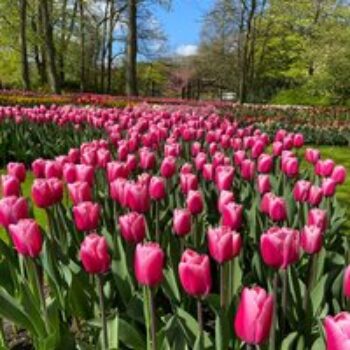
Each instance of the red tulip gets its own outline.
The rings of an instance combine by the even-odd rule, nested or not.
[[[87,235],[81,245],[80,250],[80,259],[86,272],[93,274],[102,274],[106,272],[110,269],[111,259],[108,250],[108,246],[105,237],[100,236],[96,233],[92,233]]]
[[[37,207],[42,208],[47,208],[61,201],[63,196],[63,184],[59,179],[55,178],[51,178],[49,179],[35,179],[32,186],[31,192],[33,201]]]
[[[100,217],[100,207],[98,203],[88,202],[82,202],[73,207],[73,212],[74,220],[77,230],[82,231],[92,231],[97,229],[99,223]]]
[[[320,228],[322,232],[326,232],[325,231],[327,227],[327,214],[325,210],[314,208],[315,209],[311,209],[308,214],[307,225],[312,226],[310,225],[314,225]]]
[[[153,176],[150,181],[149,186],[149,190],[150,198],[154,200],[160,200],[166,197],[166,185],[165,180],[161,177]]]
[[[275,143],[274,141],[272,146],[273,150],[273,155],[276,156],[276,157],[281,155],[282,153],[283,148],[283,144],[281,142],[277,141]]]
[[[92,196],[91,189],[88,183],[79,181],[71,184],[68,184],[68,190],[72,201],[74,205],[76,205],[82,202],[87,202],[92,201]]]
[[[271,184],[269,175],[265,174],[259,174],[257,178],[257,185],[258,191],[260,194],[264,194],[271,191]]]
[[[201,255],[194,251],[187,248],[182,255],[181,260],[179,266],[179,276],[181,284],[187,294],[194,296],[201,297],[208,295],[211,289],[212,281],[211,276],[209,256],[205,255]]]
[[[343,283],[343,292],[345,297],[350,298],[350,265],[348,266],[347,266],[344,272]]]
[[[38,225],[34,219],[21,219],[15,224],[9,224],[9,232],[15,248],[19,254],[33,258],[35,258],[41,253],[43,241],[42,235],[40,229]]]
[[[300,244],[299,239],[299,232],[293,229],[284,227],[273,227],[264,233],[263,233],[260,239],[260,251],[265,264],[274,268],[281,268],[286,269],[289,265],[294,263],[299,260],[299,248]]]
[[[128,171],[128,173],[135,171],[138,165],[136,156],[133,154],[128,154],[127,156],[126,163],[126,167]]]
[[[233,230],[238,230],[240,227],[242,223],[243,211],[243,206],[234,202],[229,202],[229,203],[223,206],[222,215],[222,225],[227,226]]]
[[[7,173],[17,178],[20,183],[24,182],[26,178],[26,169],[24,164],[23,163],[19,163],[11,162],[7,164]]]
[[[127,242],[134,243],[138,243],[142,241],[145,237],[146,229],[146,223],[145,219],[143,215],[136,212],[130,212],[130,213],[123,215],[119,217],[119,224],[122,236]]]
[[[163,271],[165,263],[165,255],[163,251],[158,243],[150,242],[142,244],[138,243],[136,247],[134,259],[134,269],[136,278],[138,282],[142,285],[153,287],[161,283],[164,277],[163,275]]]
[[[308,181],[304,180],[300,180],[296,182],[294,186],[293,193],[294,200],[298,202],[305,202],[308,200],[310,187],[311,187],[311,183]]]
[[[197,171],[201,171],[203,167],[203,166],[207,161],[207,157],[206,153],[202,152],[201,152],[197,154],[195,160],[195,166],[197,170]]]
[[[347,174],[346,169],[344,166],[339,165],[334,167],[331,177],[337,184],[342,184],[345,182]]]
[[[267,293],[263,288],[256,286],[257,287],[249,288],[245,287],[242,292],[240,300],[234,322],[234,326],[237,336],[246,343],[258,345],[264,342],[269,336],[272,324],[272,318],[274,305],[273,296]]]
[[[259,157],[264,151],[265,145],[263,141],[259,140],[257,140],[252,147],[251,151],[251,155],[253,159],[255,159]]]
[[[319,227],[315,226],[305,226],[301,232],[301,235],[300,240],[301,246],[305,252],[309,254],[313,254],[317,253],[321,250],[323,242],[323,233]]]
[[[21,219],[27,218],[29,213],[28,206],[26,199],[23,197],[10,196],[0,199],[0,225],[7,229],[10,224],[15,224]]]
[[[110,195],[113,200],[118,202],[124,208],[127,204],[126,189],[128,183],[126,179],[122,178],[117,178],[116,180],[110,183]]]
[[[233,231],[229,228],[224,226],[220,226],[215,228],[209,228],[207,233],[208,245],[209,251],[211,256],[217,263],[221,264],[230,260],[237,256],[239,254],[242,244],[242,240],[240,236],[237,232]]]
[[[246,157],[246,154],[244,150],[237,150],[234,154],[234,162],[236,166],[240,166],[242,162]]]
[[[326,336],[326,340],[327,350],[350,350],[350,313],[346,312],[341,312],[334,317],[330,316],[326,316],[324,323]]]
[[[305,151],[305,157],[306,161],[310,163],[311,164],[316,164],[317,162],[320,158],[320,151],[316,149],[308,148]]]
[[[78,163],[80,159],[80,150],[77,148],[71,148],[68,153],[68,156],[69,162],[74,163]]]
[[[13,196],[20,196],[21,189],[19,180],[15,176],[9,175],[2,175],[1,178],[2,189],[2,193],[4,197]]]
[[[180,170],[180,174],[192,174],[193,172],[193,167],[191,163],[187,162],[183,164]]]
[[[201,213],[203,211],[204,207],[204,203],[203,199],[202,194],[200,191],[196,191],[190,190],[187,196],[186,201],[187,208],[188,208],[192,215],[197,215]]]
[[[191,212],[187,209],[175,209],[173,213],[173,230],[176,235],[180,236],[184,236],[191,232]]]

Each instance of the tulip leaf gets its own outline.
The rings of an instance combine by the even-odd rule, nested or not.
[[[119,349],[119,316],[117,313],[113,318],[108,320],[107,324],[108,340],[109,346],[107,347],[111,350],[114,350]]]
[[[131,349],[138,350],[142,350],[146,349],[146,345],[144,339],[145,337],[135,328],[129,323],[124,320],[120,318],[118,321],[119,327],[119,340],[126,346]]]
[[[326,349],[324,341],[322,337],[321,337],[317,339],[316,339],[313,344],[311,348],[311,350],[324,350]]]
[[[293,332],[289,334],[288,335],[288,336],[283,339],[280,350],[293,350],[295,347],[296,342],[298,338],[298,334],[297,332]]]
[[[229,339],[228,319],[227,319],[225,311],[220,310],[216,317],[215,324],[215,346],[217,350],[224,349],[228,349]]]
[[[313,315],[317,315],[318,312],[325,295],[325,287],[327,279],[327,275],[324,275],[318,282],[315,286],[311,292],[311,294],[310,298],[312,303],[313,309]]]
[[[173,269],[169,268],[165,270],[164,271],[164,276],[165,278],[163,284],[162,282],[162,286],[165,292],[168,296],[170,300],[174,300],[175,301],[180,302],[181,296],[180,298],[180,293],[176,279],[176,277]]]

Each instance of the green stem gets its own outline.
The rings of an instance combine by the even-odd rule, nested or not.
[[[197,317],[199,328],[200,335],[202,338],[203,332],[203,315],[202,306],[202,302],[200,298],[198,298],[197,301]]]
[[[150,300],[149,291],[148,287],[144,286],[143,291],[144,311],[144,316],[146,329],[147,349],[148,350],[152,349],[151,348],[151,340],[150,327],[151,329],[150,322],[150,311],[149,313],[150,307]]]
[[[4,319],[0,318],[0,343],[1,347],[4,347],[2,348],[7,349],[8,347],[6,340],[6,336],[4,330],[3,320]]]
[[[152,346],[152,350],[157,350],[157,346],[156,327],[156,311],[155,300],[155,296],[153,288],[149,287],[150,305],[150,312],[151,326],[151,330]]]
[[[282,328],[281,326],[282,334],[284,334],[285,333],[286,323],[288,317],[287,314],[287,307],[288,287],[288,268],[287,268],[283,271],[282,282],[282,299],[281,303],[282,307],[282,315],[283,313],[282,322]]]
[[[277,270],[274,274],[273,281],[273,287],[274,303],[273,310],[272,327],[270,333],[269,346],[269,350],[275,350],[276,348],[276,339],[277,319],[277,305],[278,285],[278,272]]]
[[[101,317],[102,324],[103,342],[103,348],[104,350],[108,350],[108,343],[107,324],[106,315],[104,299],[103,290],[103,277],[100,275],[97,276],[98,285],[99,301],[100,305]]]
[[[160,239],[159,224],[159,204],[157,200],[155,203],[155,208],[156,214],[155,212],[156,220],[156,242],[160,243]]]
[[[308,278],[306,288],[306,294],[304,300],[304,308],[306,315],[308,311],[308,304],[310,296],[311,290],[313,289],[313,285],[315,278],[314,273],[315,275],[315,271],[317,256],[317,254],[313,254],[309,259],[308,274]]]
[[[225,270],[226,264],[224,263],[220,265],[220,305],[222,310],[225,310],[226,306],[226,289]]]

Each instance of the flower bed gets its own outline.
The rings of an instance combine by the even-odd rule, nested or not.
[[[0,201],[0,223],[7,233],[0,241],[0,269],[4,277],[0,281],[0,314],[2,319],[26,330],[34,349],[90,348],[151,349],[237,349],[241,346],[310,349],[347,349],[350,315],[346,312],[350,295],[350,269],[343,273],[350,259],[349,236],[342,234],[345,212],[335,198],[335,190],[345,182],[346,169],[330,159],[323,159],[318,150],[309,148],[303,153],[304,136],[279,129],[272,138],[252,125],[242,127],[230,118],[218,115],[213,107],[173,106],[153,107],[141,105],[123,110],[67,107],[36,108],[0,107],[1,139],[15,138],[17,145],[27,145],[36,129],[43,148],[48,141],[52,149],[42,159],[36,150],[26,161],[35,177],[29,199],[22,195],[22,185],[28,171],[23,163],[10,162],[1,180],[3,197]],[[32,214],[33,207],[46,211],[48,227],[40,227]],[[23,150],[17,146],[11,157],[16,158]],[[10,340],[3,336],[3,343]]]

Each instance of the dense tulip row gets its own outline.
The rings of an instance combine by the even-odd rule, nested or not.
[[[36,349],[84,348],[92,345],[105,349],[123,348],[146,349],[238,349],[244,344],[249,348],[265,346],[271,349],[289,348],[306,349],[347,349],[350,341],[350,316],[348,312],[350,293],[349,242],[347,236],[340,233],[345,214],[335,198],[336,189],[346,180],[346,169],[329,159],[323,159],[317,149],[308,148],[303,152],[304,136],[281,129],[272,138],[251,126],[241,127],[229,118],[219,116],[210,108],[153,108],[143,106],[123,110],[79,109],[71,107],[59,107],[30,109],[6,107],[0,108],[0,119],[30,120],[36,123],[76,124],[80,129],[86,122],[92,127],[106,130],[107,137],[82,144],[52,159],[39,158],[33,161],[30,169],[35,178],[31,188],[31,200],[22,196],[22,185],[29,171],[22,163],[10,162],[1,180],[3,197],[0,201],[0,224],[8,234],[0,241],[1,267],[7,281],[0,281],[0,315],[28,331]],[[48,227],[40,227],[33,217],[33,206],[44,210]]]

